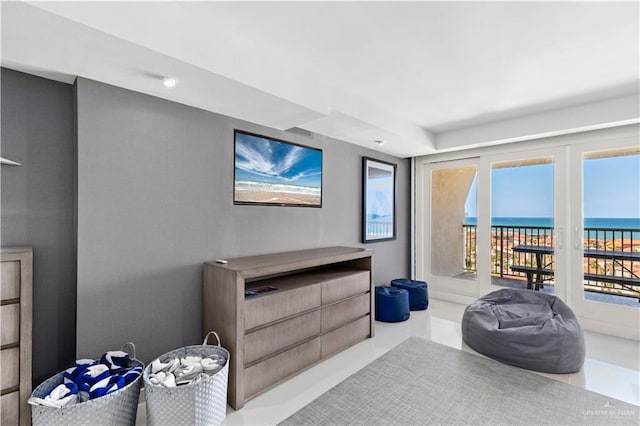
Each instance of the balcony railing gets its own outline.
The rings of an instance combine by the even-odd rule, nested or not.
[[[491,276],[509,279],[526,279],[526,274],[511,271],[511,265],[536,266],[536,258],[531,254],[512,251],[514,247],[521,245],[554,247],[554,227],[536,226],[498,226],[491,226]],[[584,249],[620,253],[640,253],[640,229],[584,228]],[[638,279],[640,275],[640,260],[611,257],[609,258],[584,258],[584,273],[590,276],[600,276],[620,278]],[[640,296],[640,285],[623,285],[606,281],[584,280],[584,289],[588,291],[613,294],[637,298]],[[465,272],[476,273],[476,236],[477,226],[464,224],[464,233]],[[545,254],[542,259],[543,265],[553,265],[554,254]],[[553,285],[553,279],[548,282]]]

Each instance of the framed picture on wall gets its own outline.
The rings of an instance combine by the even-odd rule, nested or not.
[[[322,207],[322,179],[323,155],[322,150],[251,133],[235,130],[234,205],[266,205],[279,206]]]
[[[367,243],[392,240],[396,240],[396,209],[395,205],[396,191],[396,169],[397,165],[363,156],[363,195],[362,242]]]

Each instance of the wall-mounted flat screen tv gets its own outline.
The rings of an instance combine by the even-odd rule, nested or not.
[[[237,130],[234,135],[235,143],[234,204],[250,204],[284,206],[322,207],[322,167],[323,163],[322,150]]]

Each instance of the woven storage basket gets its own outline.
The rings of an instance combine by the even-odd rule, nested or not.
[[[32,405],[32,425],[58,425],[62,426],[83,425],[135,425],[141,384],[142,380],[140,375],[134,381],[123,388],[105,396],[79,403],[58,408],[36,405]],[[43,398],[51,390],[58,385],[63,383],[64,372],[60,372],[39,385],[32,393],[33,397]],[[140,367],[144,368],[144,364],[135,358],[135,347],[132,343],[128,343],[123,346],[122,350],[130,346],[131,367]]]
[[[229,352],[220,346],[219,336],[214,332],[209,332],[206,336],[202,345],[196,345],[180,348],[164,354],[158,358],[163,363],[172,358],[182,358],[188,356],[208,357],[214,355],[224,356],[225,363],[222,369],[207,378],[196,383],[179,386],[172,388],[151,384],[149,378],[151,364],[147,365],[143,374],[143,378],[145,385],[146,413],[146,421],[148,426],[161,425],[202,425],[221,424],[226,416],[228,374],[229,366]],[[215,335],[218,341],[218,345],[207,345],[207,341],[211,333]]]

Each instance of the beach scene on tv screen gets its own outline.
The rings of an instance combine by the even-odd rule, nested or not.
[[[235,182],[234,201],[240,203],[253,203],[287,205],[321,206],[322,164],[322,151],[254,135],[236,132],[235,141]]]

